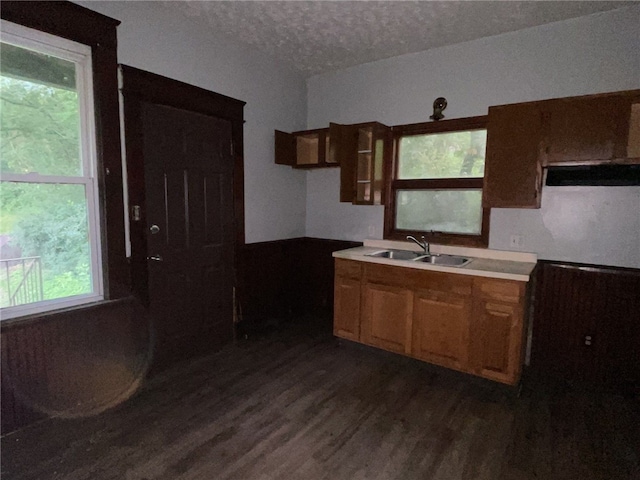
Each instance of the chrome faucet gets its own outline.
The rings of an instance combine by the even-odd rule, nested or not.
[[[428,242],[426,240],[424,236],[421,236],[422,243],[413,236],[410,235],[406,237],[407,240],[411,240],[417,244],[422,248],[423,248],[424,252],[426,255],[430,255],[430,246]]]

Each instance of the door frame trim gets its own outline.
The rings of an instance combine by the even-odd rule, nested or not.
[[[142,102],[168,106],[227,120],[231,123],[233,152],[233,191],[236,257],[239,248],[245,244],[244,198],[243,113],[245,102],[173,79],[125,65],[120,65],[122,76],[122,83],[124,126],[124,141],[126,152],[128,199],[127,211],[130,219],[133,205],[139,206],[141,214],[139,221],[130,221],[131,256],[130,260],[132,291],[148,306],[148,285],[146,231],[146,206],[145,175],[141,123]]]

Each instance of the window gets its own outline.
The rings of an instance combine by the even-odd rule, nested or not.
[[[478,246],[487,246],[489,211],[482,208],[482,192],[486,143],[486,116],[466,119],[409,125],[394,127],[395,155],[385,212],[386,220],[385,238],[405,239],[407,235],[425,235],[426,239],[438,243]]]
[[[96,157],[92,86],[91,47],[4,21],[1,34],[0,93],[0,307],[4,319],[103,299]]]

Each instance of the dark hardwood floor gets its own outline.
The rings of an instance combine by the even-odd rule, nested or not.
[[[46,421],[2,438],[2,479],[123,479],[127,480],[194,479],[334,479],[515,479],[640,479],[640,408],[637,400],[586,390],[561,388],[526,381],[520,397],[507,387],[339,341],[332,337],[326,319],[309,329],[309,318],[227,347],[216,354],[174,367],[149,381],[141,392],[124,404],[93,418]]]

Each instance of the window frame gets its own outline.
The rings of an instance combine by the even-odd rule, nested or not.
[[[1,182],[36,184],[73,185],[84,185],[90,250],[91,285],[92,289],[90,293],[63,297],[1,308],[2,318],[6,319],[104,300],[103,283],[103,274],[101,266],[101,242],[99,230],[100,214],[98,207],[98,188],[96,174],[96,148],[91,49],[85,45],[4,20],[0,20],[0,42],[52,56],[71,62],[75,65],[76,87],[78,102],[81,175],[57,175],[33,173],[0,173]]]
[[[455,132],[469,130],[488,129],[488,116],[477,116],[457,119],[392,126],[393,144],[392,162],[387,166],[384,219],[384,238],[392,240],[406,240],[407,235],[422,236],[429,242],[447,245],[455,245],[487,248],[489,242],[490,208],[482,208],[481,234],[477,235],[422,231],[416,230],[402,230],[396,228],[396,196],[398,190],[429,190],[444,189],[448,190],[463,189],[483,189],[484,178],[472,178],[412,179],[403,180],[397,179],[399,164],[399,143],[401,138],[409,136]]]
[[[127,213],[123,200],[123,161],[121,153],[120,125],[117,68],[117,41],[116,28],[121,22],[71,2],[25,1],[4,0],[0,12],[0,18],[7,21],[88,46],[91,50],[94,109],[97,195],[98,201],[96,207],[99,212],[99,229],[103,292],[104,301],[129,297],[131,293],[130,269],[126,255],[124,218]],[[32,315],[27,314],[0,322],[2,330],[26,321],[49,316],[55,313],[66,310],[62,305],[56,308]],[[75,308],[86,308],[86,304]]]

